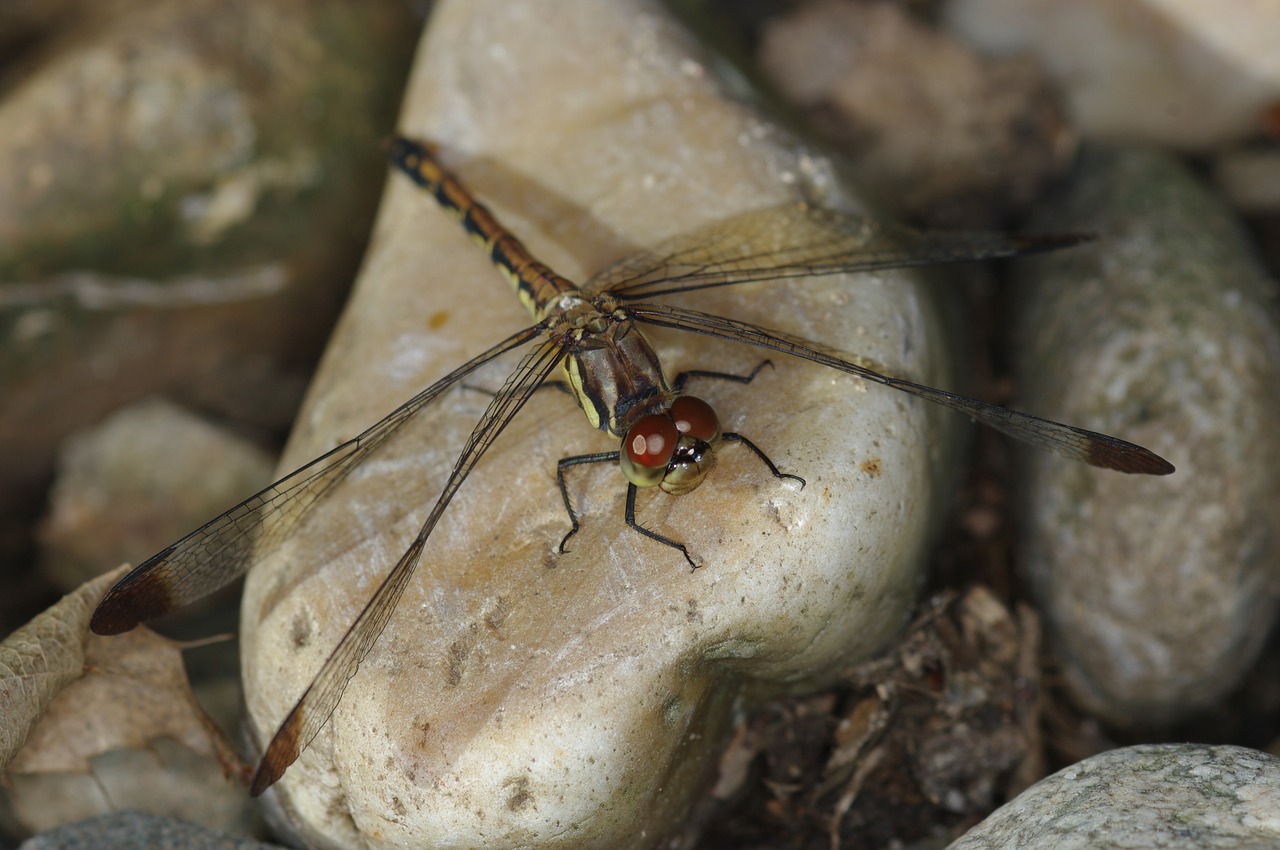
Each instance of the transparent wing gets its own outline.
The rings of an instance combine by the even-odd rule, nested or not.
[[[380,636],[419,562],[426,542],[451,500],[482,456],[542,383],[559,364],[565,355],[559,340],[552,339],[527,354],[490,403],[466,443],[439,497],[414,540],[375,592],[284,721],[267,747],[251,784],[251,793],[256,796],[280,778],[330,718],[361,662]]]
[[[225,585],[246,572],[255,559],[292,534],[314,505],[332,488],[419,411],[468,374],[501,355],[536,338],[544,330],[540,324],[513,335],[459,367],[404,403],[363,433],[319,457],[218,516],[140,564],[107,592],[92,616],[90,627],[97,634],[117,634],[130,630],[142,622],[183,607]]]
[[[1019,440],[1068,458],[1126,473],[1165,475],[1175,471],[1172,464],[1145,448],[1110,436],[1020,412],[880,373],[805,339],[724,317],[660,304],[629,305],[626,310],[641,322],[729,339],[792,355],[876,382],[961,412]]]
[[[858,216],[850,216],[801,204],[791,204],[741,214],[667,241],[630,256],[594,275],[583,289],[591,293],[606,291],[624,301],[734,284],[842,272],[855,272],[1007,257],[1067,247],[1090,239],[1080,234],[1022,236],[990,232],[919,231]]]

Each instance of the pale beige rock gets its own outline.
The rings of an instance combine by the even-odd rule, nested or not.
[[[269,453],[240,435],[161,398],[149,398],[123,408],[93,427],[68,438],[60,456],[58,474],[50,498],[50,508],[40,527],[42,571],[58,585],[66,588],[100,573],[107,562],[137,562],[268,483],[274,459]]]
[[[944,18],[971,41],[991,51],[1036,56],[1062,85],[1082,134],[1093,139],[1142,142],[1198,152],[1252,135],[1259,129],[1262,111],[1274,103],[1280,90],[1280,17],[1272,4],[1255,0],[1220,0],[1211,4],[1195,0],[1136,0],[1120,3],[1109,0],[951,0],[944,8]]]
[[[583,524],[565,556],[555,550],[568,525],[554,482],[558,457],[617,447],[587,426],[571,399],[554,391],[538,393],[479,466],[438,527],[399,608],[325,729],[271,794],[298,834],[317,847],[645,847],[673,831],[714,768],[735,709],[766,694],[818,687],[846,664],[874,653],[904,620],[942,502],[958,420],[922,402],[814,366],[777,357],[750,387],[710,381],[697,389],[718,407],[726,428],[745,432],[785,470],[807,477],[805,489],[775,479],[742,447],[727,446],[707,483],[687,496],[641,495],[640,522],[685,541],[702,568],[691,572],[680,555],[623,525],[624,481],[614,468],[579,469],[569,484]],[[458,0],[437,5],[407,96],[403,132],[437,142],[471,185],[544,261],[578,280],[634,248],[740,212],[815,193],[832,204],[848,202],[828,180],[828,167],[746,108],[726,99],[689,40],[653,2]],[[243,609],[243,659],[252,734],[265,743],[416,531],[488,397],[456,388],[340,486],[302,530],[250,574]],[[393,174],[371,254],[282,464],[289,469],[355,433],[465,359],[530,322],[506,285],[455,223],[403,177]],[[790,330],[868,357],[918,380],[950,384],[932,302],[914,277],[899,273],[708,291],[679,302]],[[686,367],[744,372],[763,359],[760,351],[657,331],[651,335],[671,374]],[[496,388],[506,373],[495,367],[473,383]]]

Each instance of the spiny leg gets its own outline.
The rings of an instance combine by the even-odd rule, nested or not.
[[[563,502],[571,522],[571,529],[562,539],[559,546],[559,551],[562,555],[567,553],[565,546],[570,538],[579,531],[580,525],[579,521],[571,503],[565,478],[565,470],[573,466],[590,463],[617,462],[619,458],[619,451],[612,451],[567,457],[560,459],[557,466],[557,479]]]
[[[723,432],[721,438],[725,441],[739,442],[751,450],[769,469],[775,478],[782,479],[791,479],[799,482],[802,490],[806,483],[805,479],[797,475],[781,472],[766,454],[762,450],[746,437],[736,432]]]
[[[685,545],[638,524],[635,518],[635,504],[638,487],[634,484],[629,482],[628,487],[625,512],[625,520],[629,527],[654,540],[667,545],[680,551],[693,569],[697,569],[697,565],[691,557]]]
[[[748,375],[741,375],[705,370],[688,370],[680,372],[676,377],[673,386],[677,392],[682,391],[684,384],[691,378],[707,378],[725,380],[748,384],[766,367],[772,367],[772,362],[765,358]],[[787,478],[797,481],[803,489],[806,483],[802,477],[795,475],[781,472],[766,454],[750,440],[741,434],[733,432],[726,432],[721,435],[725,441],[740,442],[750,449],[769,469],[775,478],[783,479]]]
[[[760,362],[748,375],[742,375],[706,370],[686,370],[677,374],[673,383],[673,388],[677,393],[682,392],[687,381],[692,378],[706,378],[731,381],[748,385],[764,367],[772,367],[772,362],[766,358]]]
[[[619,451],[612,451],[562,458],[557,464],[557,479],[564,504],[572,525],[571,529],[562,539],[559,550],[562,555],[566,553],[565,544],[580,529],[580,523],[572,506],[565,479],[565,470],[573,466],[590,463],[617,462],[619,458]],[[638,524],[635,518],[636,485],[629,482],[625,514],[625,520],[631,528],[650,538],[679,550],[693,568],[697,567],[684,545]]]

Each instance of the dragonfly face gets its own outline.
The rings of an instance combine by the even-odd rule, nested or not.
[[[624,437],[619,459],[622,470],[628,481],[638,487],[657,487],[670,495],[681,495],[697,488],[710,469],[714,450],[722,435],[718,418],[711,406],[702,400],[691,396],[679,396],[664,413],[645,415],[635,422]]]

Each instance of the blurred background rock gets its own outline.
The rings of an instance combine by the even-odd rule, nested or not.
[[[8,3],[0,11],[0,432],[0,559],[23,592],[5,594],[5,631],[25,619],[37,591],[20,565],[34,562],[32,521],[44,512],[59,449],[70,435],[98,424],[120,407],[157,395],[230,431],[230,437],[277,449],[357,268],[385,172],[379,146],[394,124],[399,95],[420,22],[403,2],[111,0],[107,2]],[[109,516],[95,532],[80,505],[57,507],[44,532],[46,565],[63,572],[62,553],[114,539]],[[220,477],[221,457],[211,455],[188,467],[187,478],[145,491],[107,478],[95,490],[152,503],[173,514],[173,493],[188,492]],[[172,527],[138,524],[129,538],[100,548],[96,572],[145,556],[172,538]],[[172,467],[191,450],[171,446],[158,417],[144,417],[130,426],[132,438],[157,467]],[[176,523],[184,528],[207,519],[211,509],[203,501]],[[74,514],[82,543],[60,540]],[[121,463],[97,462],[92,471],[109,476],[124,469]],[[222,488],[223,507],[253,491]],[[72,498],[85,482],[55,491]]]

